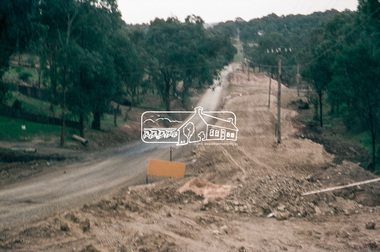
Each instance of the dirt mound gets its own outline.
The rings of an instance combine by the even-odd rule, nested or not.
[[[352,183],[373,179],[378,177],[368,171],[364,169],[357,164],[351,163],[353,162],[343,161],[341,165],[337,165],[336,167],[331,167],[314,175],[310,179],[310,181],[320,183],[326,187],[346,185]],[[335,191],[332,193],[336,196],[339,196],[348,199],[353,200],[363,205],[370,206],[380,206],[380,185],[379,181],[374,183],[357,186]]]
[[[100,132],[94,132],[89,136],[91,140],[89,142],[86,146],[79,146],[83,149],[90,150],[96,150],[109,147],[113,147],[118,146],[139,138],[140,136],[140,122],[128,122],[127,124],[123,124],[119,125],[105,134],[106,133]]]
[[[193,178],[177,190],[180,194],[186,191],[191,191],[198,195],[202,196],[206,198],[212,197],[215,198],[222,197],[226,197],[230,192],[233,187],[234,186],[224,185],[220,185],[214,184],[205,179],[195,178]]]
[[[334,163],[341,164],[343,160],[347,160],[356,163],[360,163],[360,166],[364,168],[368,168],[368,165],[371,159],[369,151],[361,147],[357,144],[352,143],[345,140],[344,138],[338,137],[336,133],[332,130],[328,128],[321,129],[317,122],[309,122],[305,125],[301,125],[299,128],[302,133],[303,137],[307,138],[315,142],[323,145],[327,152],[334,155]],[[298,117],[300,121],[311,112],[304,112],[297,110],[301,112]]]
[[[354,201],[348,200],[344,200],[331,193],[309,196],[300,196],[304,191],[316,187],[305,179],[301,179],[279,175],[275,175],[249,181],[244,185],[233,191],[231,195],[227,197],[222,208],[224,211],[244,214],[262,217],[274,217],[279,220],[284,220],[293,217],[305,217],[311,219],[317,216],[333,215],[343,213],[352,214],[359,210],[363,207]]]
[[[266,77],[262,75],[251,76],[244,84],[231,87],[225,102],[225,110],[233,111],[237,115],[238,141],[232,145],[198,145],[188,163],[186,172],[195,178],[165,179],[150,185],[142,185],[123,189],[111,196],[55,216],[31,226],[0,231],[0,249],[8,250],[57,251],[150,251],[311,251],[359,251],[378,250],[380,246],[378,228],[380,221],[379,183],[349,189],[306,196],[301,193],[372,178],[373,176],[355,164],[347,162],[337,166],[333,162],[334,156],[326,152],[322,145],[299,137],[302,133],[292,124],[297,112],[285,108],[288,101],[296,97],[284,92],[282,120],[283,142],[277,145],[275,135],[276,109],[267,107]],[[246,80],[247,74],[238,73],[235,82]],[[272,102],[276,101],[273,91]]]

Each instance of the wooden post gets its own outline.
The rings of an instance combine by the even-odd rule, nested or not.
[[[269,87],[268,102],[268,108],[270,108],[271,94],[271,73],[269,73]]]
[[[248,81],[250,81],[250,74],[249,63],[247,63],[247,69],[248,77]]]
[[[299,80],[300,75],[299,72],[299,64],[297,64],[297,73],[296,77],[297,85],[297,94],[299,97],[300,93]]]

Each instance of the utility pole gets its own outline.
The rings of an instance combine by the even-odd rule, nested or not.
[[[248,74],[247,78],[249,78],[246,80],[250,81],[250,74],[249,61],[246,57],[244,60],[245,60],[245,63],[247,67],[247,76]]]
[[[248,81],[250,81],[250,75],[249,62],[247,65]]]
[[[278,56],[278,87],[277,106],[277,110],[278,108],[277,115],[277,122],[276,129],[277,139],[277,143],[281,143],[281,67],[282,53],[282,49],[280,48],[273,50],[272,48],[271,51],[268,49],[267,48],[267,53],[273,52],[272,53],[276,52]],[[286,48],[285,47],[284,52],[292,52],[291,48]]]
[[[297,95],[300,96],[300,92],[299,79],[300,76],[299,71],[299,64],[297,64],[297,73],[296,77],[297,85]]]
[[[281,59],[282,57],[281,50],[279,50],[278,55],[278,95],[277,100],[278,98],[278,105],[277,103],[278,110],[277,117],[278,115],[277,126],[277,142],[280,143],[281,143]]]
[[[271,93],[271,76],[272,78],[271,73],[269,73],[268,77],[269,75],[269,85],[268,100],[268,108],[270,108]]]

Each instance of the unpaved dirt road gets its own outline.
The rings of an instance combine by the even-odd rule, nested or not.
[[[68,207],[51,216],[27,225],[0,230],[0,250],[11,251],[167,251],[240,251],[380,251],[379,227],[380,223],[380,187],[379,183],[303,197],[302,193],[341,184],[345,184],[375,178],[372,174],[353,163],[345,161],[335,165],[333,155],[326,152],[323,146],[303,137],[295,118],[297,111],[288,104],[299,97],[284,91],[282,99],[282,144],[277,144],[274,134],[276,119],[276,91],[272,93],[273,106],[268,109],[268,79],[262,74],[255,74],[248,82],[245,74],[235,69],[239,66],[233,65],[234,73],[229,79],[231,84],[223,102],[223,111],[232,111],[237,115],[238,139],[236,145],[209,145],[205,143],[196,146],[185,160],[187,165],[185,178],[165,179],[146,185],[124,187],[89,203],[84,202],[77,207]],[[125,166],[117,155],[112,155],[110,159],[103,159],[99,167],[111,164]],[[229,194],[219,197],[221,188],[230,188]],[[187,185],[189,190],[180,190]]]
[[[149,158],[163,158],[167,151],[162,148],[145,148],[141,144],[137,144],[125,150],[125,154],[121,153],[104,159],[100,157],[93,161],[89,162],[71,165],[61,170],[38,177],[28,181],[22,182],[7,186],[1,189],[0,194],[0,208],[1,228],[7,227],[35,220],[71,206],[75,206],[96,198],[120,185],[130,185],[143,182],[143,174],[144,170],[147,166]]]
[[[21,182],[3,187],[0,191],[0,229],[30,222],[50,215],[57,211],[59,211],[88,202],[108,193],[119,186],[126,186],[144,183],[146,171],[148,165],[149,159],[156,159],[167,160],[169,156],[169,144],[147,144],[140,141],[136,143],[112,152],[98,153],[96,157],[91,161],[67,166],[58,171],[41,176],[28,181]],[[227,68],[221,72],[220,85],[215,85],[213,89],[208,89],[197,104],[207,110],[217,110],[222,99],[222,94],[228,85],[227,76],[231,69]],[[175,148],[175,154],[178,158],[188,152],[190,148]]]

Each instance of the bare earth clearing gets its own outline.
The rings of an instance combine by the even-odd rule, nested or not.
[[[294,127],[293,121],[298,114],[287,105],[298,97],[290,92],[283,92],[282,105],[282,144],[278,145],[274,136],[276,117],[276,89],[272,89],[271,108],[267,108],[268,94],[268,78],[260,74],[253,75],[248,82],[245,74],[236,71],[237,65],[232,65],[235,71],[230,77],[230,86],[225,97],[223,110],[233,111],[237,115],[238,138],[237,145],[197,145],[187,160],[187,176],[183,179],[169,179],[157,180],[153,184],[125,187],[101,199],[72,209],[59,212],[54,216],[29,224],[3,229],[0,233],[0,249],[7,251],[288,251],[380,251],[380,183],[369,184],[336,191],[308,196],[300,196],[303,192],[375,178],[356,164],[345,161],[339,165],[333,164],[334,156],[326,152],[323,146],[301,137],[300,129]],[[276,82],[272,80],[272,87],[277,86]]]

